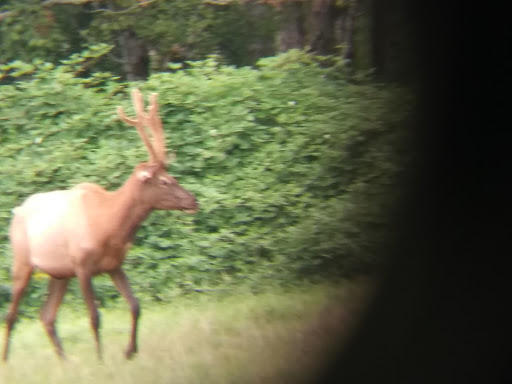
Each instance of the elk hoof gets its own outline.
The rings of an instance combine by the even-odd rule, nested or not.
[[[126,359],[130,359],[135,355],[137,351],[136,348],[129,348],[125,351],[124,355],[125,354]]]

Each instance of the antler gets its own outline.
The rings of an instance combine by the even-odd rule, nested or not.
[[[150,95],[150,104],[145,114],[144,107],[143,96],[137,88],[132,91],[132,100],[136,114],[136,118],[128,118],[126,115],[122,106],[118,106],[117,111],[121,120],[130,125],[135,126],[149,153],[150,162],[155,163],[161,163],[167,166],[166,150],[163,125],[158,113],[157,92]],[[148,127],[153,137],[153,144],[147,134],[146,126]]]
[[[153,92],[150,96],[150,105],[148,109],[147,124],[151,129],[153,134],[154,140],[154,145],[153,147],[156,153],[158,159],[160,159],[165,165],[167,161],[163,124],[158,114],[158,104],[157,100],[158,94]]]

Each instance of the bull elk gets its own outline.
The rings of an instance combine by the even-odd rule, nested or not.
[[[108,191],[96,184],[82,183],[68,190],[61,190],[34,194],[13,210],[14,214],[10,226],[9,235],[13,253],[12,278],[12,297],[6,318],[6,335],[3,357],[7,361],[12,330],[16,319],[19,303],[34,271],[39,270],[49,275],[48,295],[40,313],[41,320],[58,356],[66,358],[55,327],[57,312],[66,291],[70,278],[77,277],[88,309],[98,357],[103,357],[99,332],[100,319],[94,296],[91,278],[99,274],[108,273],[117,289],[129,304],[132,318],[131,334],[125,354],[127,359],[137,352],[137,329],[140,307],[131,289],[122,265],[134,234],[141,223],[153,210],[179,210],[194,214],[199,209],[195,196],[180,186],[177,180],[165,171],[167,161],[163,127],[158,113],[157,94],[151,94],[149,107],[145,110],[142,94],[137,89],[132,92],[132,100],[136,114],[136,118],[128,118],[120,106],[117,111],[122,121],[136,128],[149,153],[149,161],[138,164],[126,182],[117,191]],[[152,141],[148,135],[148,128],[152,135]]]

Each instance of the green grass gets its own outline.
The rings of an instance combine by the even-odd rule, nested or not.
[[[346,282],[339,285],[308,286],[292,290],[274,289],[261,294],[239,293],[235,295],[222,295],[214,293],[202,293],[180,298],[171,303],[146,305],[142,310],[139,337],[139,353],[132,361],[126,361],[122,353],[128,340],[130,318],[127,308],[120,307],[101,309],[104,358],[101,363],[96,357],[92,335],[85,310],[71,309],[65,302],[59,314],[57,327],[69,360],[62,362],[56,357],[42,326],[38,321],[23,319],[19,321],[13,335],[10,358],[7,364],[0,363],[0,384],[47,383],[124,383],[300,383],[309,377],[328,354],[331,346],[349,333],[369,291],[366,282]]]

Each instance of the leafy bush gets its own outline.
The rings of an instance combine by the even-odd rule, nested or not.
[[[79,78],[74,75],[88,57],[107,51],[107,46],[78,55],[58,66],[42,63],[13,63],[3,67],[4,75],[23,76],[21,80],[0,87],[0,171],[3,192],[0,196],[0,279],[3,285],[8,279],[10,260],[7,231],[12,209],[33,193],[65,188],[84,181],[95,182],[113,190],[123,183],[137,163],[146,159],[145,149],[133,128],[122,124],[116,117],[116,105],[123,105],[130,112],[129,90],[138,85],[144,94],[159,92],[160,113],[167,133],[168,148],[178,153],[168,171],[198,197],[201,209],[194,217],[178,212],[156,211],[143,223],[125,264],[136,294],[142,297],[166,300],[179,292],[248,283],[256,288],[269,279],[278,284],[297,284],[300,279],[368,270],[383,261],[379,250],[383,245],[404,157],[400,152],[404,142],[401,122],[410,102],[402,90],[375,84],[351,84],[334,68],[323,68],[314,57],[298,51],[260,60],[256,67],[236,68],[219,64],[214,55],[205,61],[189,62],[187,69],[153,75],[143,84],[125,84],[107,73],[97,73],[88,78]],[[95,286],[102,301],[118,296],[112,286],[100,279]],[[42,293],[43,280],[34,282],[31,292],[38,301]],[[0,285],[0,300],[5,296]]]

